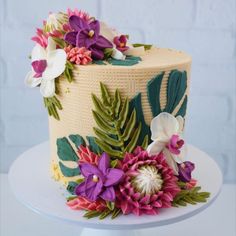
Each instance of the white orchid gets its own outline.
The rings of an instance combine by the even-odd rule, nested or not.
[[[125,60],[126,56],[120,51],[114,47],[112,50],[112,52],[111,57],[118,60]]]
[[[178,175],[178,168],[177,163],[182,163],[184,160],[184,155],[185,149],[184,151],[182,147],[184,142],[181,138],[182,136],[184,123],[184,119],[180,116],[175,117],[169,113],[163,112],[154,118],[151,122],[151,138],[153,142],[148,146],[147,151],[150,155],[158,155],[161,151],[165,155],[167,163],[173,169],[175,174]]]
[[[50,97],[54,96],[55,92],[55,79],[63,73],[65,69],[66,61],[66,52],[62,49],[56,49],[56,44],[50,36],[48,39],[48,45],[46,49],[42,47],[38,44],[33,48],[31,55],[31,61],[32,69],[27,75],[25,81],[26,85],[31,87],[35,87],[40,85],[40,91],[43,97]]]

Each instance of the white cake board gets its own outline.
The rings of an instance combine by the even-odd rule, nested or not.
[[[9,172],[9,179],[11,187],[15,195],[21,202],[32,210],[42,215],[65,222],[74,224],[85,227],[81,235],[86,236],[96,235],[97,236],[130,236],[139,235],[137,230],[140,229],[161,226],[174,223],[188,218],[195,215],[205,209],[215,200],[219,193],[222,185],[222,174],[215,161],[206,154],[193,146],[187,145],[188,149],[187,159],[195,163],[196,168],[193,174],[193,178],[197,179],[203,191],[211,192],[211,196],[206,203],[200,203],[196,205],[189,205],[185,207],[164,209],[160,210],[160,214],[156,216],[143,216],[139,217],[132,215],[120,216],[112,221],[109,217],[103,220],[93,219],[88,220],[82,217],[84,211],[74,211],[68,208],[66,204],[66,197],[68,194],[63,186],[51,178],[49,170],[50,157],[49,152],[49,143],[45,142],[30,149],[21,155],[13,164]]]

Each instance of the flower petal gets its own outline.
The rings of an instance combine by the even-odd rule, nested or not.
[[[88,48],[96,42],[96,38],[94,37],[90,38],[89,36],[88,38],[87,31],[80,30],[82,31],[78,32],[77,36],[76,37],[76,46],[79,47],[85,47],[86,49]]]
[[[124,176],[124,172],[122,170],[118,169],[111,169],[113,168],[109,169],[109,170],[106,176],[106,180],[104,184],[104,186],[108,186],[107,187],[115,185],[119,183],[123,177]]]
[[[184,118],[181,116],[177,116],[176,118],[179,124],[179,133],[182,133],[184,128]]]
[[[115,48],[114,47],[112,53],[111,57],[118,60],[125,60],[126,56],[120,51]]]
[[[100,35],[101,36],[98,36],[96,43],[96,47],[102,49],[109,48],[113,48],[113,44],[107,39],[104,37]]]
[[[93,201],[97,200],[99,194],[101,193],[103,185],[102,180],[97,181],[99,182],[94,182],[93,179],[92,181],[93,177],[91,174],[87,179],[86,181],[85,192],[86,197],[90,200]],[[94,184],[95,183],[95,186]]]
[[[72,15],[69,19],[69,23],[72,29],[74,29],[76,31],[82,30],[89,27],[86,21],[75,15]]]
[[[25,84],[30,87],[35,87],[39,85],[41,83],[42,79],[41,77],[39,78],[34,78],[33,75],[34,77],[34,73],[35,72],[31,71],[26,75],[25,82]]]
[[[41,46],[38,44],[36,44],[36,45],[33,49],[31,53],[31,60],[32,62],[38,60],[45,60],[47,56],[46,50]]]
[[[104,152],[101,156],[99,160],[98,167],[99,170],[102,171],[102,172],[105,176],[107,173],[107,171],[110,165],[110,158],[108,154]]]
[[[95,20],[93,21],[89,24],[89,28],[92,30],[94,30],[94,32],[97,36],[99,34],[100,30],[100,25],[99,21]]]
[[[107,188],[106,189],[106,190],[100,194],[100,197],[106,201],[111,201],[111,202],[115,201],[115,192],[113,187],[112,186]]]
[[[72,45],[75,46],[76,46],[76,39],[78,32],[69,32],[65,34],[64,38],[67,43]]]
[[[168,165],[172,168],[175,175],[178,175],[178,168],[177,164],[173,158],[172,154],[170,153],[168,149],[165,148],[163,152],[164,156],[166,157],[166,161]]]
[[[100,35],[102,35],[111,42],[113,41],[114,37],[118,35],[118,32],[117,32],[113,29],[109,27],[106,23],[100,21]]]
[[[103,50],[97,49],[94,45],[89,48],[89,49],[91,52],[92,58],[96,60],[102,60],[104,58],[104,54]]]
[[[152,156],[152,155],[156,155],[160,153],[165,148],[165,144],[164,142],[156,141],[158,140],[154,141],[147,147],[147,150],[148,154]]]
[[[151,132],[152,134],[151,139],[154,140],[158,139],[159,140],[163,142],[168,142],[172,135],[174,134],[178,134],[179,128],[179,124],[176,118],[172,115],[166,112],[162,112],[151,121]]]
[[[61,49],[56,49],[58,50],[51,51],[48,53],[47,58],[47,67],[45,71],[43,73],[42,77],[47,80],[51,80],[56,78],[61,75],[64,71],[65,70],[66,58],[67,57],[65,51]]]
[[[48,42],[47,49],[46,47],[47,52],[51,51],[56,50],[56,44],[52,37],[50,37],[48,38]]]
[[[79,165],[80,170],[82,175],[85,177],[87,177],[91,175],[96,175],[101,178],[102,174],[102,172],[95,166],[91,164],[87,163],[83,163]]]
[[[46,80],[43,78],[41,82],[40,89],[40,91],[44,98],[45,97],[50,97],[54,96],[55,92],[55,81],[53,80]]]

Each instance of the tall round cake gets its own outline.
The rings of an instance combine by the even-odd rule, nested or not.
[[[175,116],[178,114],[185,116],[190,75],[191,57],[184,52],[171,49],[158,48],[152,47],[151,49],[144,52],[139,63],[133,66],[115,65],[98,65],[76,66],[73,71],[73,82],[69,83],[65,77],[60,78],[57,85],[60,92],[58,96],[63,109],[58,112],[60,119],[59,121],[53,117],[49,117],[50,145],[53,176],[57,179],[65,182],[70,181],[73,177],[64,176],[61,172],[58,164],[60,160],[57,153],[57,139],[78,134],[84,137],[95,137],[94,128],[96,125],[92,111],[96,109],[92,98],[92,94],[100,97],[100,84],[102,83],[107,87],[110,92],[114,94],[117,88],[120,92],[122,101],[127,97],[131,100],[138,97],[142,110],[142,114],[137,109],[137,116],[144,116],[145,123],[149,126],[153,117],[164,111],[169,111]],[[166,108],[169,99],[174,106]],[[72,167],[75,163],[69,163],[65,166]],[[160,103],[160,111],[155,106]]]
[[[186,160],[186,147],[183,136],[189,92],[191,57],[185,53],[174,49],[159,48],[149,44],[135,43],[130,43],[128,35],[119,33],[102,22],[82,11],[68,9],[67,12],[51,13],[42,28],[38,28],[36,34],[32,39],[36,44],[31,53],[31,71],[27,74],[25,82],[29,87],[39,87],[44,103],[49,115],[50,151],[50,170],[54,180],[58,181],[64,185],[68,193],[67,206],[74,210],[85,210],[84,218],[98,217],[102,220],[109,215],[114,220],[119,214],[150,215],[157,215],[160,209],[204,202],[210,195],[206,192],[201,192],[196,180],[192,178],[192,173],[195,167],[194,163]]]

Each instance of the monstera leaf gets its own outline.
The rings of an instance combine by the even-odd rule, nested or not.
[[[94,131],[96,135],[95,141],[100,148],[105,152],[109,154],[113,159],[118,158],[123,158],[126,152],[132,152],[137,145],[142,128],[141,122],[137,123],[137,114],[135,109],[132,110],[129,117],[129,101],[127,97],[123,102],[121,96],[119,90],[116,90],[114,96],[111,96],[106,86],[102,83],[100,84],[101,90],[101,100],[96,95],[92,94],[92,98],[95,108],[92,112],[95,120],[98,127],[94,127]]]
[[[140,57],[132,56],[126,56],[125,60],[119,60],[111,58],[110,58],[106,61],[110,64],[117,66],[132,66],[139,63],[141,60],[141,58]]]
[[[160,99],[160,95],[162,83],[163,83],[164,73],[162,73],[158,75],[148,82],[147,87],[147,93],[149,102],[153,116],[154,117],[163,112],[173,113],[178,105],[179,105],[182,100],[182,103],[180,107],[176,112],[176,116],[180,114],[183,118],[184,117],[186,113],[187,99],[186,91],[187,87],[187,75],[186,71],[181,72],[181,71],[176,70],[172,70],[168,78],[167,84],[166,88],[163,85],[163,89],[166,89],[166,102],[167,101],[165,106],[162,110],[161,108]]]

